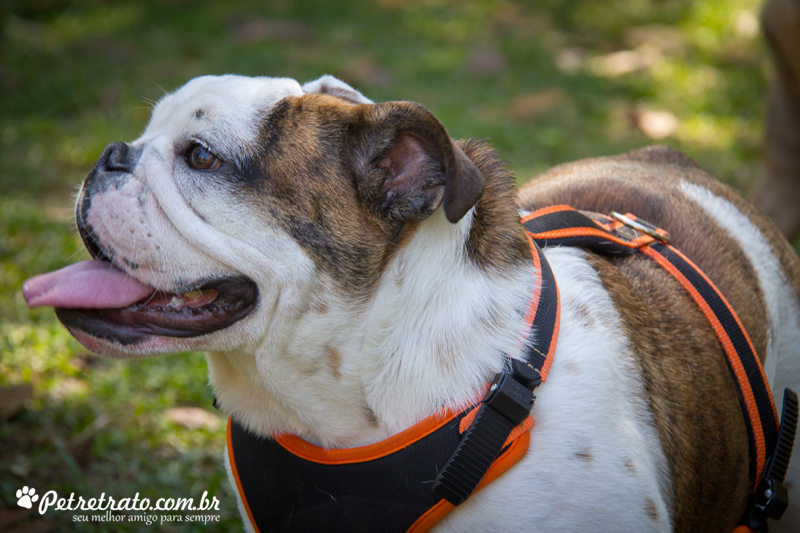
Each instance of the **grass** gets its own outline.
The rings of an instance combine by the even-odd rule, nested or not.
[[[24,410],[0,426],[0,519],[21,527],[43,519],[55,530],[118,530],[120,525],[72,524],[72,513],[9,515],[16,507],[15,491],[23,485],[90,497],[106,492],[116,497],[197,497],[206,489],[218,497],[222,522],[215,525],[171,524],[164,531],[226,531],[238,528],[238,512],[221,463],[225,429],[191,429],[171,423],[162,412],[173,405],[212,408],[203,355],[187,354],[131,361],[93,358],[66,332],[49,309],[27,310],[19,290],[25,278],[87,257],[74,233],[70,212],[74,191],[108,142],[135,139],[146,125],[153,102],[196,75],[229,73],[292,77],[305,82],[328,72],[347,80],[374,100],[414,100],[433,110],[454,137],[487,137],[503,154],[521,182],[555,164],[580,158],[617,153],[654,143],[644,132],[647,113],[669,111],[675,120],[663,142],[690,154],[710,173],[747,192],[761,172],[763,98],[770,66],[757,28],[758,1],[543,0],[532,4],[495,0],[262,1],[215,2],[203,1],[12,0],[0,7],[0,193],[0,384],[31,383],[35,393]]]

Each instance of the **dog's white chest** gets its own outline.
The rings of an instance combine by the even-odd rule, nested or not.
[[[600,524],[617,523],[619,531],[670,531],[667,496],[670,492],[667,468],[642,390],[642,385],[626,340],[617,326],[619,318],[595,271],[586,261],[584,252],[576,249],[556,248],[545,250],[558,282],[562,301],[561,331],[549,379],[536,390],[537,399],[532,414],[535,421],[527,456],[502,477],[471,497],[469,504],[457,509],[440,524],[441,531],[488,531],[501,520],[506,524],[509,519],[525,531],[590,531]]]

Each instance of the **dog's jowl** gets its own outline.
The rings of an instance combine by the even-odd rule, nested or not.
[[[492,149],[478,140],[453,141],[432,113],[412,102],[375,103],[329,75],[302,86],[291,78],[199,77],[160,101],[144,134],[134,142],[110,144],[84,182],[75,208],[78,230],[93,259],[27,280],[22,291],[30,306],[54,306],[59,319],[86,348],[111,357],[134,357],[188,350],[206,350],[211,383],[220,409],[231,416],[226,464],[247,530],[302,531],[311,524],[320,531],[696,531],[732,532],[741,522],[757,528],[798,491],[800,460],[791,461],[785,480],[775,473],[776,452],[791,424],[778,425],[785,388],[800,390],[800,260],[774,226],[737,193],[709,177],[686,156],[664,147],[561,165],[516,191],[513,178]],[[462,503],[448,491],[448,481],[486,426],[503,425],[484,466],[464,466],[474,477]],[[772,530],[800,531],[800,504],[794,502]],[[530,226],[568,221],[571,228]],[[275,498],[259,498],[262,489],[275,492]]]

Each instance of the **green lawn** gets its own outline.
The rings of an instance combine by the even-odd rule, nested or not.
[[[527,3],[489,0],[265,1],[213,2],[209,1],[11,0],[0,7],[0,249],[0,386],[32,383],[34,396],[12,420],[0,422],[0,528],[33,527],[42,519],[55,531],[116,530],[119,526],[73,524],[71,512],[19,515],[14,492],[24,485],[68,495],[130,497],[199,497],[206,489],[220,500],[220,525],[172,524],[163,531],[229,530],[238,528],[236,505],[223,470],[224,424],[194,430],[171,422],[162,412],[173,406],[198,406],[212,411],[204,358],[199,353],[118,362],[91,356],[59,325],[51,309],[27,310],[19,290],[24,278],[88,257],[75,235],[70,213],[75,189],[108,142],[134,140],[146,125],[153,102],[196,75],[229,73],[293,77],[303,82],[328,72],[346,80],[375,100],[414,100],[434,111],[455,138],[474,136],[488,139],[500,150],[522,183],[552,165],[584,157],[613,154],[661,141],[684,151],[717,177],[747,192],[761,172],[763,98],[770,67],[757,24],[759,2],[752,0],[649,1],[645,0],[546,0]]]

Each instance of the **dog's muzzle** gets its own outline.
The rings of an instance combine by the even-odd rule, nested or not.
[[[108,145],[85,179],[78,199],[76,211],[76,224],[82,240],[93,259],[110,260],[95,236],[91,226],[87,221],[88,213],[94,195],[106,191],[110,186],[120,187],[132,174],[143,152],[143,147],[133,147],[127,143],[116,142]]]

